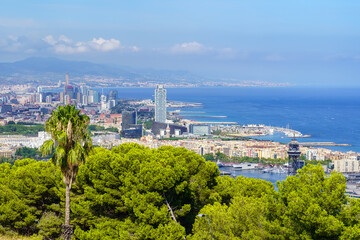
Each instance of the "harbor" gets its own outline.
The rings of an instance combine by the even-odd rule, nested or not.
[[[220,124],[227,124],[225,123],[221,123],[219,122],[220,125],[217,125],[212,126],[212,130],[219,130],[225,134],[229,136],[238,137],[244,137],[272,135],[277,132],[283,134],[287,137],[296,138],[304,138],[311,137],[311,135],[305,135],[300,132],[299,131],[287,128],[280,127],[268,126],[262,124],[234,125],[222,125]]]
[[[316,146],[316,147],[321,146],[352,146],[349,144],[339,144],[332,142],[303,142],[305,143],[300,143],[301,146],[309,147]]]
[[[270,181],[274,186],[276,190],[276,182],[279,181],[285,180],[288,175],[286,170],[284,171],[264,171],[264,169],[237,169],[230,165],[225,165],[219,168],[221,175],[228,175],[233,177],[237,177],[240,176],[253,178],[262,179],[268,181]],[[278,168],[273,168],[276,169]]]

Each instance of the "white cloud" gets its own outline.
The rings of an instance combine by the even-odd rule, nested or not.
[[[206,46],[198,42],[194,41],[192,42],[187,42],[175,45],[166,51],[165,52],[175,54],[205,54],[211,57],[222,60],[226,60],[238,58],[240,57],[242,59],[247,57],[247,55],[245,56],[237,51],[231,48],[217,48]],[[155,49],[155,51],[160,51],[164,52],[164,51],[160,49]]]
[[[73,43],[72,42],[72,40],[63,35],[62,34],[59,38],[59,41],[62,42],[69,44]]]
[[[92,40],[84,44],[84,45],[88,45],[91,48],[100,51],[104,52],[111,51],[118,49],[122,47],[119,40],[114,39],[112,38],[108,40],[102,39],[104,38],[98,38],[100,39],[93,38]]]
[[[208,48],[201,44],[195,41],[193,42],[188,42],[174,45],[170,50],[172,53],[181,54],[188,54],[199,53],[203,53],[208,51],[212,49],[210,48]]]
[[[57,39],[52,36],[53,35],[49,35],[42,39],[46,43],[51,46],[55,53],[64,54],[70,54],[90,52],[106,52],[118,50],[124,50],[137,51],[141,50],[136,46],[126,47],[122,46],[119,40],[113,38],[109,39],[99,38],[93,38],[92,40],[84,42],[83,41],[75,42],[75,43],[70,39],[63,35],[62,35]]]
[[[30,48],[31,48],[30,44],[31,40],[30,40],[25,37],[21,37],[10,35],[5,39],[1,39],[0,42],[0,51],[7,52],[29,52]],[[32,53],[33,52],[36,50],[32,49]]]
[[[50,45],[55,45],[57,42],[58,41],[54,39],[53,36],[49,35],[44,38],[42,40]]]
[[[132,46],[131,48],[130,46],[130,50],[131,50],[135,52],[141,51],[140,50],[140,48],[136,46]]]

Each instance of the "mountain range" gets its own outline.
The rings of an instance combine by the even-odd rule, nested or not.
[[[79,77],[87,75],[104,77],[121,78],[126,80],[147,81],[152,80],[156,81],[165,79],[169,82],[177,81],[180,79],[184,82],[192,82],[202,80],[204,79],[186,71],[157,70],[149,69],[135,69],[130,67],[105,65],[84,61],[72,61],[55,58],[40,58],[36,57],[10,63],[0,63],[0,80],[6,78],[8,79],[14,77],[28,79],[32,76],[36,76],[39,79],[47,78],[50,76],[59,75],[63,76],[67,73],[74,77]]]

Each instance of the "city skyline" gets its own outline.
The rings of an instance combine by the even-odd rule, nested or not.
[[[291,3],[287,1],[270,2],[262,0],[248,2],[226,1],[192,1],[170,2],[165,1],[125,2],[109,1],[105,3],[98,1],[64,1],[60,4],[31,1],[5,2],[0,10],[0,62],[8,62],[20,60],[30,57],[55,57],[68,60],[85,60],[97,63],[102,63],[140,68],[179,70],[187,70],[207,77],[245,81],[288,82],[293,85],[306,86],[359,86],[360,50],[358,44],[360,37],[360,29],[358,28],[360,3],[354,0],[345,2],[333,1],[303,2]]]

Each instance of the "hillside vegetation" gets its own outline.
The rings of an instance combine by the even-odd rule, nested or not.
[[[278,183],[278,191],[267,181],[242,177],[233,178],[221,177],[216,164],[208,161],[196,154],[183,148],[163,147],[156,149],[149,149],[136,144],[123,144],[111,150],[96,148],[79,170],[76,182],[71,191],[71,223],[75,228],[74,234],[77,239],[173,239],[211,239],[211,232],[215,239],[360,239],[360,201],[345,196],[346,179],[340,174],[335,172],[330,175],[324,175],[321,166],[309,166],[299,171],[297,175]],[[9,237],[0,237],[0,239],[12,239],[11,236],[31,236],[43,239],[59,239],[64,221],[65,189],[60,170],[50,162],[23,159],[17,161],[12,165],[8,163],[0,164],[0,233]]]

